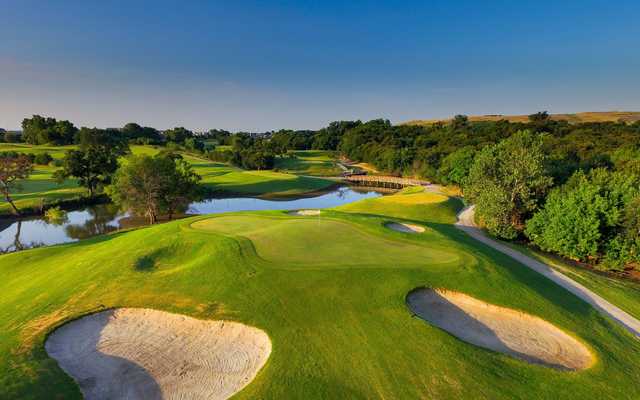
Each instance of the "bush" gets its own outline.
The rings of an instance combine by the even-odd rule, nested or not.
[[[53,160],[52,156],[49,153],[45,152],[44,153],[40,153],[35,155],[33,161],[35,164],[42,165],[47,165]]]

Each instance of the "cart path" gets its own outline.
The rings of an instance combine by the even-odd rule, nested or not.
[[[489,237],[484,231],[477,227],[474,221],[475,211],[475,206],[468,206],[461,211],[457,217],[456,227],[469,235],[475,239],[509,256],[529,268],[539,273],[564,288],[591,305],[602,313],[612,318],[624,327],[630,332],[640,339],[640,321],[624,311],[617,307],[579,283],[557,271],[548,265],[536,260],[513,249]]]

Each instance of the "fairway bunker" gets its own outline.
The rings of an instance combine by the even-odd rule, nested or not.
[[[414,234],[423,233],[425,230],[425,228],[421,226],[412,224],[392,222],[385,224],[386,227],[393,230],[404,233],[409,233]]]
[[[45,347],[48,354],[58,362],[61,368],[75,379],[86,399],[227,399],[251,382],[271,354],[271,343],[269,337],[262,330],[239,323],[226,321],[205,321],[181,315],[148,309],[120,308],[89,315],[65,324],[53,332],[46,341]]]
[[[459,338],[464,341],[485,348],[507,354],[525,361],[565,370],[580,370],[590,367],[594,360],[589,350],[581,343],[550,323],[531,315],[514,310],[489,304],[461,293],[427,288],[420,288],[409,293],[406,300],[409,308],[419,317]]]
[[[320,210],[317,210],[310,209],[306,210],[297,210],[289,211],[288,213],[289,215],[302,216],[316,216],[320,215]]]

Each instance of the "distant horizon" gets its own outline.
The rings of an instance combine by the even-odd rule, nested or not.
[[[640,110],[640,78],[640,52],[636,51],[640,28],[632,16],[640,14],[640,2],[618,1],[615,6],[596,0],[557,2],[444,1],[368,2],[307,1],[262,3],[253,1],[188,3],[177,5],[171,1],[109,2],[40,2],[32,0],[7,0],[0,21],[0,128],[19,130],[22,119],[37,114],[73,121],[77,126],[117,127],[129,122],[166,129],[179,125],[195,131],[217,128],[232,131],[266,131],[282,129],[318,129],[331,121],[385,118],[396,124],[415,119],[446,119],[454,115],[525,114],[546,110],[553,113],[574,113],[589,110]]]
[[[142,126],[146,126],[154,128],[160,131],[164,131],[178,127],[183,127],[193,132],[206,132],[213,129],[220,129],[235,133],[241,132],[258,133],[277,131],[281,129],[300,130],[317,130],[327,126],[332,122],[340,120],[336,119],[330,120],[323,125],[314,128],[308,127],[297,128],[281,127],[270,129],[253,130],[227,129],[213,126],[208,128],[196,129],[181,125],[175,125],[168,127],[159,127],[143,123],[139,121],[129,121],[119,125],[100,126],[89,124],[79,124],[74,121],[67,118],[61,118],[55,115],[33,114],[24,118],[30,118],[34,115],[40,115],[44,117],[51,117],[60,120],[68,120],[78,128],[85,127],[89,128],[110,129],[117,129],[121,128],[128,123],[136,123]],[[593,110],[569,112],[554,112],[547,110],[536,110],[538,111],[507,114],[503,113],[471,114],[455,113],[445,117],[436,117],[416,118],[400,121],[394,121],[391,119],[383,117],[375,117],[370,119],[354,118],[349,120],[354,121],[358,120],[365,122],[376,119],[382,119],[389,120],[393,125],[397,125],[409,122],[423,120],[436,120],[445,121],[451,119],[457,115],[464,115],[468,117],[487,117],[492,116],[509,117],[530,115],[539,112],[548,112],[549,116],[569,114],[570,115],[588,113],[640,113],[640,111],[628,110],[613,110],[597,111]],[[0,128],[9,131],[21,131],[23,127],[11,128],[0,126]]]

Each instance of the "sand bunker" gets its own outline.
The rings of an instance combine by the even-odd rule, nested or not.
[[[400,223],[389,223],[384,226],[393,230],[405,233],[423,233],[425,230],[425,228],[421,226],[412,224]]]
[[[271,342],[267,335],[261,330],[238,323],[226,321],[205,321],[170,313],[147,309],[122,308],[93,314],[63,325],[50,335],[45,345],[47,353],[58,362],[61,368],[75,379],[86,399],[227,399],[252,381],[271,353]]]
[[[411,291],[407,297],[407,303],[410,309],[421,318],[441,328],[466,342],[513,356],[526,361],[566,370],[577,370],[589,367],[593,362],[593,357],[587,348],[581,343],[553,325],[537,317],[513,310],[488,304],[461,293],[423,288]]]
[[[288,213],[289,215],[304,216],[315,216],[320,215],[320,210],[296,210],[292,211],[289,211]]]

